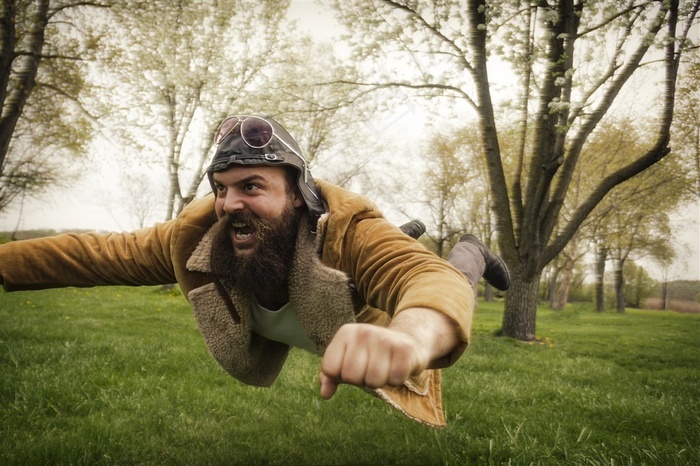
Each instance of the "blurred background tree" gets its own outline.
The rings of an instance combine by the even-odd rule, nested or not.
[[[96,10],[103,10],[110,5],[108,1],[31,0],[3,0],[0,9],[0,101],[2,108],[0,119],[0,213],[17,199],[21,201],[26,196],[39,196],[49,187],[68,182],[79,170],[80,165],[66,163],[69,159],[83,156],[95,130],[94,120],[97,115],[91,114],[85,106],[86,97],[93,91],[85,78],[85,63],[92,58],[99,47],[103,31],[93,26],[86,18]]]
[[[355,83],[361,92],[402,87],[433,99],[452,103],[458,109],[453,119],[466,120],[471,110],[478,121],[482,153],[485,157],[500,249],[513,274],[513,284],[507,294],[503,323],[503,335],[523,340],[534,340],[540,277],[545,266],[561,253],[587,218],[611,190],[668,156],[677,72],[690,25],[698,11],[699,1],[586,2],[567,0],[548,2],[489,2],[481,0],[462,2],[401,2],[377,0],[363,3],[333,2],[352,35],[348,37],[356,60],[388,70],[378,75],[374,73]],[[613,171],[598,179],[590,191],[581,194],[581,204],[565,218],[561,213],[585,145],[626,87],[634,84],[633,76],[644,75],[647,68],[655,68],[663,77],[657,82],[661,89],[653,99],[657,110],[639,118],[655,122],[652,141]],[[499,109],[494,99],[496,78],[502,80],[506,72],[516,84],[511,93],[517,96],[507,117],[520,127],[520,142],[514,155],[517,167],[514,175],[506,175],[503,152],[499,144]]]

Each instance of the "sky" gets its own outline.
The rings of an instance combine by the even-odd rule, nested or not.
[[[40,199],[28,199],[22,204],[0,215],[0,231],[10,231],[26,229],[50,229],[59,230],[70,229],[112,231],[130,230],[139,226],[134,219],[127,214],[127,209],[118,207],[130,202],[113,175],[126,169],[110,157],[100,157],[99,168],[91,163],[91,169],[82,171],[79,177],[68,189],[54,190]],[[673,242],[677,250],[678,258],[668,271],[672,279],[700,280],[700,202],[686,207],[673,216],[674,234]],[[311,33],[317,40],[335,43],[334,38],[341,30],[330,8],[321,6],[311,1],[293,0],[288,16],[298,22],[299,28]],[[399,127],[408,114],[418,110],[402,108],[396,110],[395,118],[385,123]],[[98,140],[93,147],[97,153],[112,151],[108,142]],[[649,261],[646,265],[654,278],[661,279],[661,271]],[[414,119],[418,116],[411,114],[407,116]]]

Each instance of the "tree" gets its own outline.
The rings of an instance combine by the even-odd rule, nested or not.
[[[576,266],[585,253],[581,251],[580,242],[580,235],[576,234],[554,261],[552,261],[552,279],[553,283],[551,287],[550,296],[550,305],[553,310],[562,311],[569,300],[569,296],[574,283]]]
[[[611,245],[609,250],[613,261],[614,286],[616,298],[616,308],[619,313],[624,313],[626,300],[624,294],[624,266],[632,254],[643,256],[645,252],[656,257],[669,257],[673,255],[673,251],[669,246],[667,238],[670,234],[670,228],[668,222],[668,215],[664,212],[655,212],[655,215],[646,215],[642,212],[633,212],[627,211],[623,208],[612,211],[610,215],[612,220],[609,224],[618,231],[606,236],[606,242]]]
[[[82,98],[86,85],[83,73],[85,61],[91,59],[101,32],[81,19],[97,8],[103,9],[108,6],[107,1],[17,0],[4,0],[0,9],[0,101],[2,108],[0,119],[0,211],[6,208],[17,196],[36,195],[46,186],[58,183],[69,174],[60,168],[66,154],[81,154],[92,133],[92,116],[84,111]]]
[[[575,271],[580,261],[587,252],[583,245],[587,238],[587,224],[592,223],[590,218],[575,234],[564,248],[550,264],[551,275],[550,280],[550,307],[555,310],[563,310],[569,299],[569,295],[574,284]],[[568,218],[574,212],[581,202],[581,195],[586,192],[590,180],[594,180],[600,173],[598,164],[588,164],[580,165],[580,168],[574,176],[561,214],[563,218]],[[602,277],[600,290],[602,290]]]
[[[429,226],[428,236],[435,244],[438,256],[445,256],[451,246],[468,225],[464,219],[469,215],[469,211],[474,205],[468,206],[461,202],[477,177],[476,170],[469,170],[466,166],[465,160],[470,160],[473,156],[470,147],[463,134],[452,135],[434,134],[426,145],[434,154],[430,161],[425,168],[425,172],[422,183],[418,190],[421,194],[422,202],[428,208],[429,216],[426,220]]]
[[[602,241],[595,241],[594,275],[595,283],[595,306],[597,312],[603,312],[605,309],[605,288],[604,284],[605,266],[608,252]]]
[[[93,71],[113,88],[112,93],[117,98],[104,102],[113,111],[100,123],[120,135],[120,139],[134,148],[133,152],[142,154],[139,163],[150,163],[167,173],[166,220],[176,215],[194,198],[201,183],[205,166],[210,158],[214,134],[221,121],[230,114],[269,113],[275,104],[256,97],[265,94],[262,90],[271,83],[274,67],[288,61],[283,37],[286,32],[284,21],[288,2],[233,0],[219,0],[213,3],[200,0],[129,0],[101,20],[111,24],[107,46],[101,50],[101,67]]]
[[[700,106],[700,45],[688,54],[688,61],[682,64],[684,72],[680,77],[678,89],[678,94],[674,120],[673,133],[677,140],[674,151],[681,155],[684,166],[682,172],[691,178],[688,188],[689,193],[694,200],[700,199],[700,114],[698,110]]]
[[[423,188],[425,204],[434,211],[433,218],[441,218],[445,220],[443,227],[436,230],[443,233],[435,238],[438,242],[437,253],[446,258],[451,249],[463,234],[468,233],[475,235],[489,248],[496,250],[494,234],[494,221],[491,209],[491,195],[489,191],[487,169],[483,159],[480,155],[478,134],[473,126],[445,137],[435,137],[426,144],[425,153],[435,154],[427,161],[428,171]],[[494,295],[493,287],[485,281],[483,299],[487,301],[493,301]],[[440,209],[435,209],[436,202]]]
[[[625,298],[625,303],[635,308],[640,309],[645,299],[651,297],[656,293],[656,289],[658,285],[656,281],[652,279],[644,269],[633,262],[627,262],[625,265],[624,277],[628,277],[624,294]]]
[[[673,256],[669,215],[683,199],[685,183],[679,182],[680,164],[681,160],[677,158],[666,158],[629,181],[614,188],[598,205],[589,217],[589,221],[582,229],[589,237],[597,238],[598,245],[604,245],[608,258],[612,259],[617,312],[624,312],[626,300],[624,296],[624,273],[626,261],[631,258],[651,257],[657,260],[670,260]],[[618,170],[622,163],[641,151],[645,144],[643,135],[636,131],[630,120],[609,121],[592,136],[584,153],[591,166],[581,166],[579,172],[586,174],[580,178],[587,180]]]
[[[585,220],[611,190],[668,156],[677,72],[690,26],[695,20],[700,1],[586,1],[578,0],[489,2],[485,0],[409,2],[375,0],[371,2],[334,2],[342,19],[354,32],[352,43],[357,59],[381,61],[384,69],[396,63],[402,64],[401,74],[386,72],[357,83],[360,92],[397,87],[412,89],[430,98],[447,98],[467,104],[477,116],[483,154],[486,160],[500,249],[514,276],[507,295],[502,330],[504,335],[523,340],[534,340],[539,281],[543,268],[562,251]],[[647,69],[659,71],[661,90],[656,96],[657,112],[639,116],[656,122],[653,142],[596,183],[580,205],[566,220],[560,215],[577,166],[582,163],[582,149],[633,77],[645,73]],[[516,112],[510,111],[507,116],[516,120],[521,129],[521,143],[516,154],[506,155],[500,149],[498,109],[490,79],[498,58],[509,63],[515,75]],[[517,168],[514,174],[506,174],[503,159],[516,156]]]
[[[273,74],[275,78],[264,87],[262,101],[274,103],[274,115],[284,119],[283,124],[296,139],[309,166],[314,174],[341,186],[348,187],[352,181],[367,177],[370,171],[368,167],[376,161],[374,144],[370,128],[348,125],[347,121],[357,121],[357,114],[372,115],[377,111],[377,103],[369,101],[362,106],[347,107],[344,102],[349,86],[336,82],[352,74],[353,70],[348,68],[334,54],[333,47],[325,43],[318,44],[306,37],[296,37],[293,42],[294,52]]]

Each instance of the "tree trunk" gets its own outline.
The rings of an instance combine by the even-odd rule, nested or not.
[[[604,312],[605,308],[604,285],[604,281],[605,263],[607,254],[607,250],[602,245],[598,244],[596,245],[595,266],[595,296],[596,312]]]
[[[550,308],[554,309],[555,302],[556,288],[559,272],[556,261],[555,260],[550,268],[550,276],[547,282],[547,299],[549,300],[549,304]]]
[[[619,260],[614,260],[614,285],[616,296],[616,308],[618,313],[624,313],[625,311],[624,287],[623,266],[623,261]]]
[[[485,283],[484,290],[484,294],[483,298],[485,302],[493,302],[494,300],[494,294],[493,287],[487,283]]]
[[[668,310],[668,282],[665,278],[661,286],[662,309],[664,311]]]
[[[574,267],[575,263],[573,261],[567,260],[565,265],[559,276],[560,278],[557,284],[554,288],[554,295],[552,309],[558,311],[563,310],[568,302],[574,273]]]
[[[0,119],[0,173],[5,164],[5,160],[16,125],[24,109],[25,104],[36,84],[36,77],[41,59],[45,38],[45,31],[48,21],[49,0],[39,0],[35,2],[35,10],[31,20],[31,26],[26,36],[21,40],[24,53],[20,56],[14,49],[17,44],[17,40],[15,28],[15,6],[13,1],[7,5],[3,2],[3,13],[0,17],[2,29],[0,34],[2,50],[0,54],[0,61],[3,65],[0,74],[0,85],[2,85],[2,113]],[[9,93],[5,94],[7,85],[13,78],[15,83]],[[16,69],[16,75],[12,77],[12,68]]]
[[[540,276],[539,274],[527,281],[523,280],[520,276],[516,275],[512,277],[512,283],[506,295],[502,329],[501,330],[503,336],[517,339],[523,341],[533,341],[536,337],[536,314],[538,302]]]

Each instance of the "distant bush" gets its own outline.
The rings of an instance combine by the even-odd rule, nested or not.
[[[637,308],[641,307],[643,301],[648,298],[655,296],[659,284],[653,279],[650,276],[643,267],[638,266],[631,261],[625,263],[624,268],[625,285],[624,286],[624,295],[626,306]]]
[[[0,231],[0,244],[15,240],[21,240],[39,238],[58,235],[65,233],[74,233],[78,234],[91,232],[93,230],[75,229],[54,230],[52,229],[39,229],[37,230],[22,230],[14,232]]]
[[[670,310],[683,313],[687,313],[700,314],[700,303],[687,300],[671,299],[668,303],[667,310]],[[645,309],[658,310],[663,310],[663,300],[660,298],[649,298],[643,301],[643,306]]]
[[[59,232],[55,230],[47,229],[43,229],[41,230],[25,230],[17,231],[13,233],[7,232],[0,232],[0,235],[5,236],[10,240],[20,240],[37,238],[49,236],[53,236],[59,234]]]
[[[680,280],[668,282],[668,296],[673,299],[691,301],[700,302],[700,293],[697,291],[700,290],[700,281]]]
[[[585,283],[580,285],[573,288],[572,289],[569,296],[569,302],[588,302],[590,303],[594,302],[595,290],[594,284],[589,283]]]

